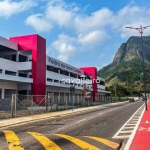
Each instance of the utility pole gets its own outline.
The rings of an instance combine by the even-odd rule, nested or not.
[[[142,37],[143,33],[144,30],[148,28],[146,27],[150,27],[150,25],[148,26],[142,27],[142,25],[140,25],[140,28],[128,27],[126,27],[126,28],[138,30],[141,36],[141,43],[142,57],[142,63],[143,77],[144,90],[145,100],[145,110],[147,111],[148,110],[147,103],[146,91],[146,87],[145,74],[145,66],[144,59],[143,46],[143,41]]]

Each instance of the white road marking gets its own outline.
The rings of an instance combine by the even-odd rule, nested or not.
[[[120,133],[132,133],[133,130],[129,130],[127,131],[120,131]]]
[[[75,123],[75,124],[78,123],[82,122],[88,119],[86,118],[81,120],[80,120],[76,122]]]
[[[150,122],[146,120],[146,124],[150,123]]]
[[[129,139],[124,149],[125,150],[129,150],[131,144],[136,133],[136,131],[138,127],[143,116],[145,110],[143,108],[143,110],[140,117],[138,122],[135,127],[130,137],[129,138]],[[143,103],[143,105],[144,105],[144,104]]]
[[[135,126],[131,127],[124,127],[124,129],[133,129]]]
[[[131,134],[134,130],[140,119],[140,116],[143,114],[139,115],[139,117],[138,121],[134,121],[131,119],[135,118],[135,115],[137,118],[136,114],[137,116],[137,113],[141,112],[141,108],[143,111],[144,107],[143,108],[144,104],[143,104],[129,119],[118,131],[112,138],[117,138],[115,139],[122,138],[129,138]],[[129,137],[128,135],[120,135],[122,136],[118,135],[121,133],[123,134],[124,133],[129,133]],[[131,125],[133,130],[131,132],[131,128],[127,128],[127,127],[131,127]],[[130,129],[125,131],[124,130],[124,129]]]
[[[97,115],[102,115],[104,113],[100,113]]]

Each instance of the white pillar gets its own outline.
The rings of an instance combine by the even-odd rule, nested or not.
[[[30,95],[30,91],[28,89],[27,91],[27,95]]]
[[[3,68],[2,73],[3,74],[5,74],[5,70]]]
[[[16,62],[19,62],[19,52],[17,52],[16,57]]]
[[[19,62],[19,54],[21,53],[17,52],[16,57],[16,62]],[[16,76],[19,76],[19,71],[17,71]]]
[[[1,93],[1,98],[3,99],[5,96],[5,89],[2,88]]]

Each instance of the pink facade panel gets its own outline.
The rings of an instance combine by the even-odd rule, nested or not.
[[[32,95],[45,95],[46,93],[46,40],[38,35],[37,34],[33,34],[33,35],[20,36],[16,37],[11,37],[10,40],[15,42],[18,43],[18,50],[20,51],[31,50],[32,52],[32,76],[33,80],[32,89],[31,91]],[[39,96],[34,99],[34,100],[37,104],[38,103],[42,100],[42,97]]]
[[[92,75],[92,80],[93,94],[92,92],[93,97],[93,101],[97,101],[97,82],[96,84],[97,78],[97,68],[93,67],[88,67],[84,68],[79,68],[82,70],[88,75]]]

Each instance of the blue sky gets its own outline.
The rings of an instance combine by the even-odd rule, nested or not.
[[[131,26],[138,27],[141,25],[145,26],[150,25],[150,4],[148,0],[89,0],[35,0],[37,1],[29,0],[0,0],[0,36],[8,38],[14,36],[24,35],[37,33],[43,37],[47,40],[47,55],[63,61],[77,67],[96,66],[98,69],[112,62],[113,58],[119,47],[123,42],[126,42],[129,37],[133,35],[136,36],[140,34],[137,31],[126,29],[125,26]],[[150,28],[144,31],[144,35],[150,35]]]

